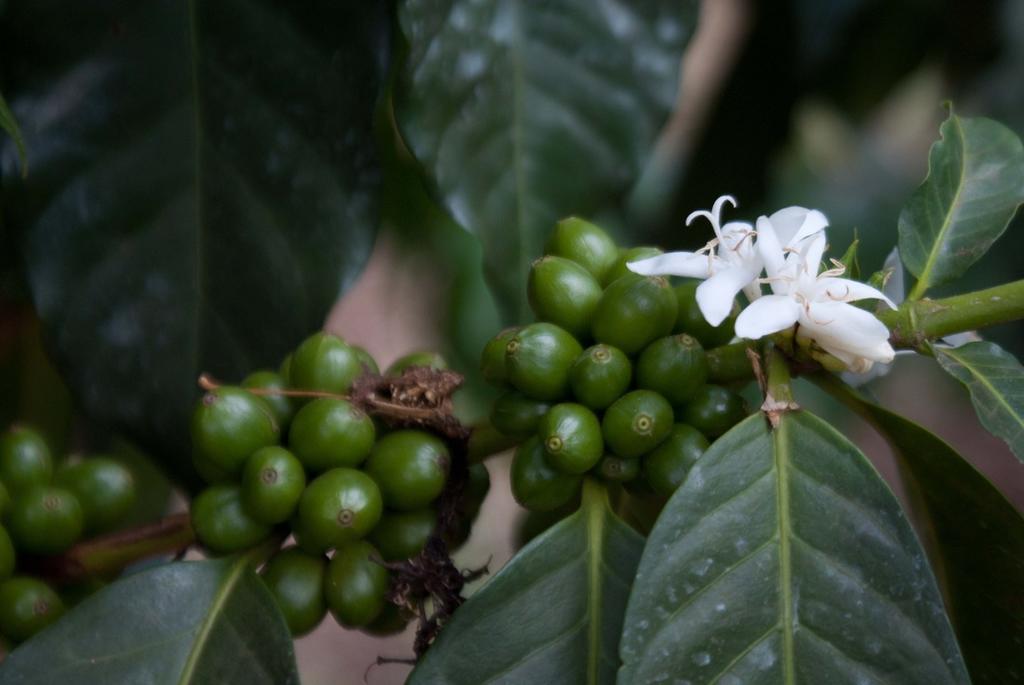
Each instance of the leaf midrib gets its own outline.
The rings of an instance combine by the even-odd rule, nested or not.
[[[210,634],[219,617],[222,609],[232,591],[248,569],[248,560],[243,557],[237,561],[228,570],[227,574],[215,594],[213,600],[194,641],[193,646],[179,679],[179,685],[187,685],[192,682],[196,669],[204,651]]]
[[[931,273],[946,235],[950,229],[955,208],[959,203],[961,195],[966,184],[966,162],[968,153],[966,140],[959,117],[953,116],[949,121],[955,126],[961,152],[961,158],[957,188],[938,234],[933,242],[921,274],[907,298],[909,300],[919,299],[926,291],[930,285]]]
[[[776,473],[776,501],[778,528],[780,607],[782,642],[782,655],[784,683],[796,683],[795,671],[794,640],[793,628],[794,624],[792,594],[792,576],[791,543],[789,537],[791,533],[789,482],[788,468],[789,462],[787,433],[789,420],[785,415],[777,427],[773,429],[773,448]]]
[[[584,485],[586,489],[584,495],[587,512],[586,526],[588,542],[587,546],[588,554],[588,618],[587,684],[594,685],[598,684],[598,673],[601,651],[601,608],[603,589],[601,578],[601,564],[603,556],[605,516],[604,490],[599,485],[588,480]]]

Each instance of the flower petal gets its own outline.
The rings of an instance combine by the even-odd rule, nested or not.
[[[885,302],[895,310],[896,306],[892,300],[881,291],[866,284],[848,279],[831,277],[817,279],[812,297],[813,301],[849,302],[866,299],[877,299]]]
[[[740,313],[735,325],[736,334],[740,337],[753,340],[788,328],[797,322],[802,308],[794,299],[787,295],[765,295],[749,305]]]
[[[855,368],[848,360],[852,358],[862,358],[877,362],[890,363],[894,357],[894,351],[888,341],[889,332],[885,325],[871,313],[849,304],[841,302],[812,302],[800,314],[801,335],[812,339],[822,348]]]
[[[699,308],[710,325],[718,327],[731,312],[736,295],[747,285],[756,279],[760,272],[760,264],[759,260],[755,263],[749,263],[729,267],[717,272],[703,283],[699,285],[696,291],[696,298]]]
[[[822,212],[797,206],[793,206],[778,210],[767,219],[773,227],[781,246],[796,247],[804,239],[821,231],[828,226],[828,220]]]
[[[773,225],[767,217],[762,216],[757,219],[757,238],[756,247],[764,265],[768,278],[776,278],[781,275],[785,265],[785,254]],[[772,285],[773,291],[784,295],[785,289],[779,290],[773,282]]]
[[[626,263],[627,268],[631,271],[643,275],[670,275],[697,278],[708,278],[711,274],[711,265],[717,258],[712,255],[689,252],[672,252],[645,259]]]

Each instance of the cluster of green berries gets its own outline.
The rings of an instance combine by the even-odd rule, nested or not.
[[[134,505],[136,493],[132,473],[118,462],[105,457],[93,457],[56,464],[44,439],[34,429],[18,425],[10,428],[0,439],[0,636],[16,643],[26,639],[54,621],[64,612],[65,604],[60,595],[43,580],[28,575],[18,565],[26,557],[50,556],[60,554],[84,537],[110,531],[121,523]]]
[[[481,370],[486,380],[507,389],[494,403],[490,421],[500,433],[522,440],[511,466],[512,491],[519,504],[537,511],[553,510],[570,501],[578,492],[584,474],[623,484],[633,492],[671,495],[712,440],[725,432],[746,415],[743,399],[727,388],[709,383],[706,350],[731,341],[735,314],[718,327],[709,326],[694,300],[697,282],[689,281],[673,285],[664,277],[641,276],[628,270],[626,263],[661,253],[655,248],[619,249],[603,229],[576,217],[560,221],[546,244],[546,255],[533,263],[528,280],[528,300],[539,322],[502,331],[484,347]]]
[[[386,599],[391,577],[385,564],[415,557],[433,534],[438,517],[435,507],[449,476],[450,454],[446,443],[431,433],[410,429],[388,430],[345,397],[359,376],[380,371],[367,351],[326,333],[318,333],[305,340],[276,371],[256,371],[237,387],[221,386],[206,393],[197,404],[191,424],[194,465],[209,485],[192,503],[192,521],[199,541],[213,553],[224,554],[251,548],[275,533],[293,533],[297,544],[281,550],[270,559],[261,573],[296,637],[315,628],[329,610],[340,624],[376,632],[401,628],[405,623]],[[489,486],[486,468],[471,467],[462,538],[448,541],[453,546],[464,540]],[[384,375],[398,375],[412,366],[444,368],[444,360],[434,353],[414,353],[393,364]],[[321,397],[296,397],[280,393],[293,390],[325,394]]]

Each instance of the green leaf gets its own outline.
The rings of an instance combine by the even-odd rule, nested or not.
[[[675,99],[682,51],[693,31],[698,3],[693,0],[611,0],[597,8],[586,0],[526,3],[515,0],[413,0],[400,7],[400,23],[409,44],[409,54],[395,91],[396,113],[401,131],[413,154],[420,160],[454,219],[482,239],[488,278],[508,319],[526,319],[525,284],[531,261],[541,255],[544,239],[558,219],[570,214],[592,215],[611,205],[623,204]]]
[[[862,454],[825,422],[804,412],[786,414],[772,433],[761,416],[752,416],[714,443],[670,500],[649,537],[632,589],[621,646],[623,665],[618,682],[632,684],[665,682],[720,683],[969,683],[934,579],[923,553],[894,496]]]
[[[130,576],[99,591],[66,614],[62,619],[21,646],[0,663],[0,680],[7,685],[93,685],[97,683],[141,683],[186,685],[206,683],[229,685],[283,685],[299,683],[291,637],[271,595],[245,558],[198,562],[176,562]]]
[[[923,183],[911,196],[899,217],[899,250],[905,265],[918,279],[908,299],[919,299],[928,289],[959,277],[982,256],[1003,233],[1019,204],[1024,201],[1024,149],[1019,138],[1008,128],[992,120],[981,118],[962,118],[951,113],[940,129],[941,139],[932,146],[929,156],[929,173]]]
[[[973,405],[981,422],[988,431],[1004,440],[1019,460],[1024,461],[1024,366],[1013,356],[994,343],[985,341],[971,343],[955,348],[934,347],[935,357],[943,369],[963,383],[969,389]]]
[[[123,3],[110,0],[77,4],[46,0],[9,6],[0,29],[0,58],[12,103],[18,105],[34,157],[32,178],[16,184],[5,169],[3,202],[8,226],[24,234],[25,258],[33,297],[72,389],[91,417],[121,429],[182,474],[190,473],[186,417],[196,396],[196,375],[204,370],[225,381],[237,381],[254,368],[276,365],[297,342],[320,326],[338,294],[360,273],[376,231],[378,172],[372,136],[373,113],[386,68],[390,27],[388,4],[242,2]]]
[[[1024,518],[989,481],[949,445],[928,430],[863,398],[847,387],[829,383],[827,388],[852,405],[882,433],[898,458],[904,480],[923,518],[922,535],[938,577],[942,580],[959,642],[974,684],[1011,682],[1010,673],[1024,674],[1024,651],[1019,643],[1024,632],[1024,614],[1021,603],[1024,593]]]
[[[613,683],[618,666],[617,649],[627,594],[643,544],[642,538],[611,512],[603,486],[587,481],[581,509],[536,538],[460,608],[410,676],[409,685],[481,685],[488,683],[535,685],[539,683]]]
[[[27,155],[23,137],[17,122],[9,108],[7,103],[1,92],[0,95],[0,129],[6,132],[13,140],[16,147],[18,157],[21,167],[22,176],[27,175]]]
[[[856,236],[856,231],[854,237],[844,254],[838,261],[847,268],[844,277],[855,280],[860,280],[860,266],[858,258],[858,252],[859,240]]]

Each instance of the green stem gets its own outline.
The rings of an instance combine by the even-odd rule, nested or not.
[[[765,371],[767,379],[767,394],[777,402],[786,403],[794,403],[794,398],[790,384],[791,376],[788,361],[782,352],[770,343],[765,346]]]
[[[889,327],[891,332],[890,340],[894,347],[919,349],[929,340],[940,338],[955,333],[974,330],[988,326],[1024,318],[1024,279],[983,290],[936,300],[927,299],[904,302],[897,310],[888,310],[878,315],[879,319]]]

